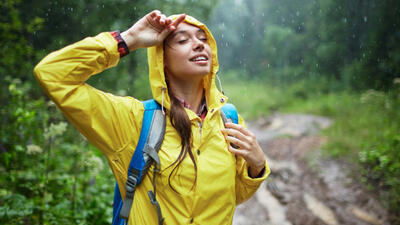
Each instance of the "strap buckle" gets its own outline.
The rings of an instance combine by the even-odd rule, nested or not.
[[[128,220],[129,216],[133,201],[135,189],[136,189],[137,181],[137,177],[131,175],[131,176],[128,177],[126,184],[126,195],[120,212],[119,217],[124,219],[127,220]]]

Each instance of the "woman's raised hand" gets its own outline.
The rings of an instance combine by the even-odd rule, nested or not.
[[[158,10],[154,10],[140,19],[131,27],[127,30],[121,34],[122,37],[126,43],[130,51],[132,51],[138,48],[144,48],[154,46],[162,43],[167,36],[173,31],[174,31],[179,24],[185,19],[186,14],[181,14],[177,19],[173,21],[167,17]]]
[[[222,129],[222,131],[227,141],[239,147],[235,148],[229,145],[229,151],[236,155],[242,156],[246,160],[249,167],[250,176],[254,178],[263,170],[265,166],[266,158],[254,134],[244,127],[240,125],[232,123],[225,123],[226,128]]]

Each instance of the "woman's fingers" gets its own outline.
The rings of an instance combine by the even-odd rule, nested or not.
[[[184,21],[186,14],[183,14],[179,15],[177,19],[173,21],[169,18],[167,18],[165,14],[163,14],[158,10],[154,10],[149,14],[150,18],[151,24],[153,24],[160,27],[162,30],[160,31],[164,31],[164,29],[167,29],[171,31],[175,29],[182,21]]]
[[[175,28],[183,21],[184,21],[184,20],[186,16],[185,12],[184,14],[182,14],[175,20],[169,25],[172,26]]]
[[[226,129],[221,130],[228,135],[233,136],[242,141],[246,142],[250,142],[249,138],[243,134],[243,133],[238,130],[229,128],[224,128]]]
[[[249,136],[253,136],[253,134],[244,127],[238,124],[232,123],[227,123],[225,124],[226,128],[232,128],[238,130],[244,134],[244,135]]]
[[[185,19],[186,15],[187,14],[181,14],[176,20],[172,21],[171,19],[167,18],[165,18],[164,25],[163,24],[163,29],[160,34],[160,38],[163,39],[164,39],[174,30],[175,30],[178,25]]]
[[[248,154],[248,153],[249,152],[238,149],[233,148],[235,147],[229,146],[228,149],[230,152],[236,155],[240,156],[244,158],[247,158]]]
[[[235,145],[239,147],[239,149],[246,150],[250,149],[250,144],[245,141],[239,139],[234,136],[228,136],[230,135],[226,136],[226,138],[229,142],[234,144]]]
[[[171,25],[172,20],[170,18],[166,18],[165,21],[165,25],[168,26],[169,26],[170,23]]]

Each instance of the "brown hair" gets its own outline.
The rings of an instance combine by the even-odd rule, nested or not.
[[[171,100],[171,105],[169,115],[170,120],[172,125],[177,131],[181,139],[181,151],[178,157],[172,164],[167,167],[168,168],[174,165],[175,166],[169,176],[169,185],[174,191],[178,193],[175,188],[171,185],[171,178],[175,171],[176,175],[176,170],[181,163],[188,154],[193,163],[195,171],[195,178],[192,189],[196,183],[197,179],[197,165],[194,158],[193,154],[191,150],[192,138],[191,122],[182,104],[176,97],[167,82],[168,89],[168,93]]]

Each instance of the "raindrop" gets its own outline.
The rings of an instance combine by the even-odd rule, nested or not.
[[[104,8],[104,4],[102,4],[102,8]]]
[[[344,18],[341,20],[345,23],[347,23],[347,18]]]
[[[304,60],[302,59],[300,61],[302,65],[304,62]]]
[[[363,20],[364,18],[364,22],[367,22],[367,16],[364,16]]]
[[[268,62],[267,67],[268,68],[270,68],[270,64]]]
[[[221,34],[221,38],[223,39],[224,38],[224,34]]]
[[[319,66],[319,64],[317,62],[316,65],[317,69]]]
[[[135,12],[136,10],[136,5],[134,8]]]
[[[298,11],[296,11],[296,16],[299,16],[300,14],[300,12]]]
[[[266,16],[264,15],[266,14],[262,13],[262,17]]]

